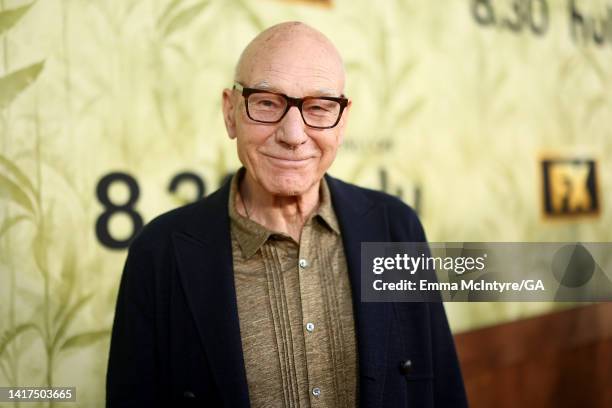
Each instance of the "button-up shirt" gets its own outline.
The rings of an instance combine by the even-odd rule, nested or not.
[[[235,209],[239,193],[239,181],[244,173],[243,168],[232,180],[229,203],[231,226],[233,265],[242,345],[251,407],[356,407],[358,402],[358,361],[350,284],[340,228],[332,206],[329,189],[324,178],[320,184],[320,202],[318,208],[305,222],[298,243],[286,234],[272,231],[258,223],[239,214]]]

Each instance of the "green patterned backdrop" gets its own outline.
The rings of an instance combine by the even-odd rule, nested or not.
[[[519,0],[375,1],[361,0],[305,1],[255,0],[68,0],[2,1],[0,17],[0,385],[76,385],[78,406],[103,406],[106,363],[116,293],[126,250],[121,242],[131,237],[135,224],[198,197],[198,179],[205,195],[217,188],[224,176],[238,167],[234,146],[225,133],[220,110],[221,90],[231,84],[234,63],[246,43],[263,28],[284,20],[302,20],[326,33],[344,54],[348,75],[347,94],[354,100],[346,140],[330,173],[345,180],[397,194],[418,209],[431,241],[611,241],[612,218],[606,206],[611,200],[612,113],[612,1]],[[541,159],[552,155],[587,158],[597,164],[598,211],[588,216],[547,218],[543,213]],[[541,313],[563,305],[542,303],[446,304],[453,331],[457,332]]]

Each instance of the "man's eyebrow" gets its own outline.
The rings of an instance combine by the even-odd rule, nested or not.
[[[329,96],[334,97],[339,96],[339,93],[335,90],[328,88],[320,88],[316,93],[311,96]]]
[[[253,88],[264,90],[277,93],[285,93],[283,90],[270,84],[268,81],[265,80],[260,82],[253,85]],[[325,96],[336,97],[340,94],[337,91],[330,88],[319,88],[319,89],[304,96]]]
[[[263,90],[267,90],[275,92],[281,92],[278,89],[270,85],[268,81],[264,80],[265,81],[262,81],[253,85],[253,88],[261,89]]]

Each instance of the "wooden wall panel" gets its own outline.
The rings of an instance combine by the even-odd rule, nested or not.
[[[612,407],[612,303],[602,303],[572,309],[456,335],[455,338],[471,408],[558,407]]]

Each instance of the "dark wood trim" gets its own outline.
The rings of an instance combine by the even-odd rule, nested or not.
[[[455,339],[470,402],[472,408],[485,407],[612,407],[612,302],[584,306],[456,335]]]

